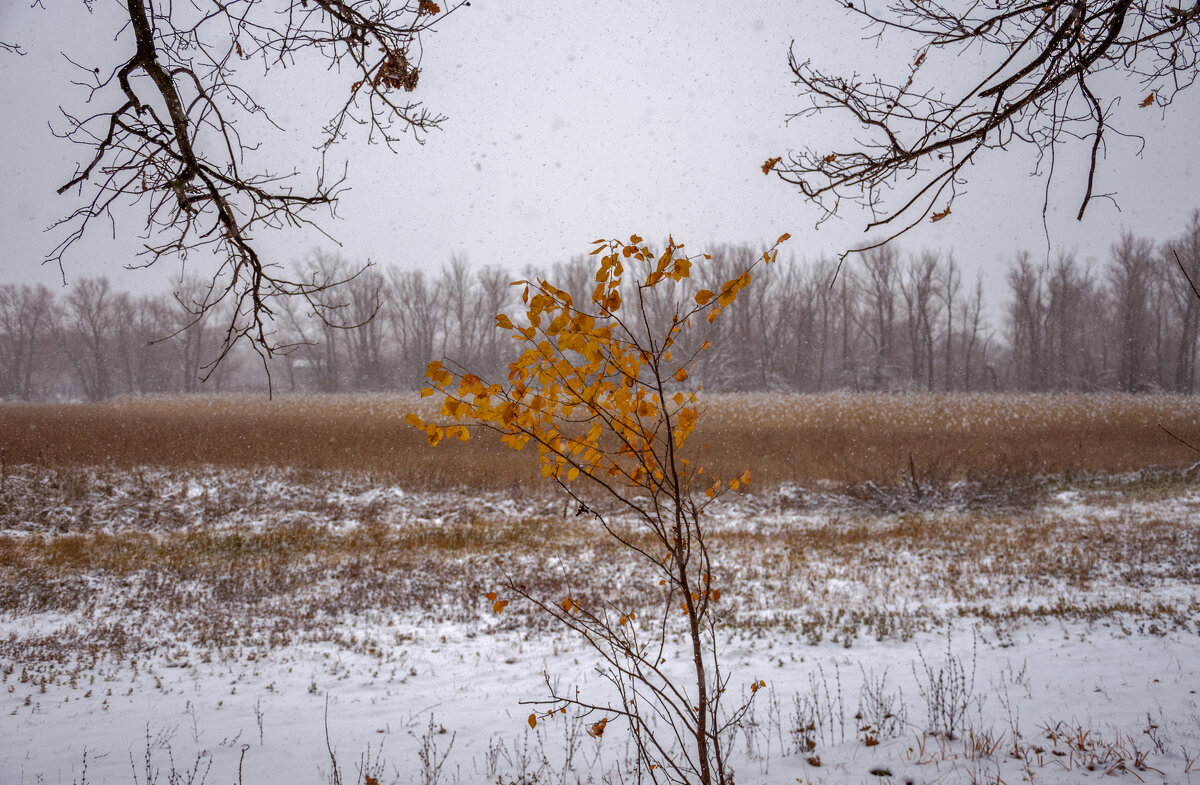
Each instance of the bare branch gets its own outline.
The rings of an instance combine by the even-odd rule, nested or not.
[[[1200,1],[1187,10],[1151,0],[1046,0],[920,1],[890,0],[881,13],[847,1],[846,8],[863,19],[876,38],[895,32],[918,40],[905,81],[828,75],[790,53],[789,65],[810,106],[793,114],[792,118],[829,114],[844,116],[865,133],[845,149],[796,151],[774,169],[780,178],[794,185],[822,208],[821,222],[835,214],[844,199],[866,207],[871,216],[867,229],[894,226],[886,242],[927,219],[946,217],[964,181],[963,167],[982,151],[1007,150],[1016,142],[1036,148],[1039,162],[1061,141],[1091,139],[1091,153],[1078,216],[1080,220],[1092,199],[1104,132],[1113,129],[1107,119],[1117,98],[1098,95],[1096,85],[1120,86],[1096,77],[1113,73],[1150,92],[1138,105],[1165,107],[1196,79],[1200,57]],[[981,78],[965,81],[970,87],[948,92],[944,86],[918,87],[916,78],[923,63],[941,54],[982,63]],[[878,247],[878,241],[849,252]]]
[[[325,233],[315,222],[318,207],[332,215],[346,177],[327,173],[324,156],[352,125],[366,126],[368,139],[392,144],[410,130],[417,141],[445,119],[396,96],[412,93],[419,79],[420,34],[459,5],[443,10],[427,0],[410,4],[372,0],[292,0],[283,12],[259,0],[182,4],[124,0],[127,19],[117,40],[130,45],[128,58],[102,76],[100,68],[80,67],[88,103],[113,106],[86,117],[63,111],[65,127],[56,134],[88,150],[58,193],[75,192],[82,204],[54,225],[64,232],[46,260],[59,265],[98,218],[116,226],[131,206],[145,214],[143,262],[146,267],[165,257],[184,259],[195,253],[213,254],[217,261],[205,298],[188,306],[198,316],[224,302],[230,315],[220,350],[207,367],[210,373],[239,341],[248,341],[264,360],[283,348],[276,338],[274,302],[281,297],[300,297],[321,313],[320,293],[347,280],[308,280],[288,274],[280,262],[262,256],[259,243],[262,232],[309,227]],[[321,163],[306,184],[297,171],[280,173],[260,168],[248,160],[262,148],[262,142],[241,137],[241,124],[252,118],[278,129],[249,86],[236,80],[242,61],[259,60],[266,71],[295,65],[302,56],[324,62],[333,75],[349,68],[348,99],[324,126]]]

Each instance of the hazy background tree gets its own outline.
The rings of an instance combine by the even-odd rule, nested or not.
[[[908,254],[893,244],[872,250],[839,266],[837,258],[785,259],[757,270],[755,284],[740,296],[737,312],[722,313],[706,331],[716,348],[699,354],[693,375],[713,392],[934,391],[1197,391],[1197,355],[1200,350],[1200,306],[1183,273],[1200,279],[1200,216],[1197,211],[1178,235],[1158,244],[1127,231],[1111,247],[1107,258],[1082,260],[1064,251],[1045,262],[1019,252],[1010,261],[1005,290],[986,298],[981,276],[967,288],[954,253],[930,249]],[[520,307],[509,282],[519,276],[563,281],[572,297],[584,302],[596,285],[583,256],[514,274],[497,267],[474,267],[461,255],[420,270],[362,263],[316,248],[291,273],[314,283],[348,277],[348,285],[324,291],[310,302],[284,298],[272,301],[280,348],[266,365],[279,390],[324,393],[417,389],[424,383],[424,369],[431,360],[469,363],[496,378],[506,377],[512,347],[494,327],[494,315]],[[59,398],[93,400],[124,394],[265,389],[262,359],[241,347],[214,369],[205,358],[220,353],[228,318],[194,306],[207,297],[208,279],[187,278],[168,291],[134,296],[114,291],[105,279],[76,280],[63,294],[32,287],[0,286],[0,395],[8,399]],[[756,257],[750,244],[718,244],[684,292],[717,286]],[[651,300],[644,311],[653,324],[670,316]],[[677,350],[689,356],[697,347],[684,343]]]
[[[39,382],[38,374],[53,353],[49,338],[56,332],[59,313],[50,290],[43,286],[31,287],[27,285],[3,284],[0,288],[0,398],[15,398],[27,401],[42,397],[46,392]]]

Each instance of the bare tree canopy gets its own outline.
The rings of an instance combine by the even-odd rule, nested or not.
[[[1090,142],[1090,162],[1080,185],[1079,219],[1095,196],[1095,178],[1108,135],[1121,133],[1108,122],[1121,99],[1120,90],[1136,90],[1140,108],[1165,107],[1196,79],[1200,33],[1200,1],[1186,9],[1171,5],[1179,0],[889,0],[883,3],[843,0],[846,9],[862,18],[876,39],[892,33],[916,42],[905,72],[894,78],[829,75],[791,52],[790,67],[811,105],[793,115],[836,114],[854,121],[861,131],[845,148],[795,152],[774,167],[780,177],[796,186],[823,209],[823,220],[836,213],[842,200],[866,206],[871,216],[866,230],[884,229],[889,241],[927,218],[935,222],[947,216],[966,177],[964,169],[981,151],[1006,149],[1018,142],[1034,146],[1037,157],[1036,171],[1053,171],[1056,146],[1073,139]],[[940,80],[925,87],[917,72],[940,53],[952,60],[962,84],[952,88]]]
[[[61,266],[64,255],[98,220],[113,225],[127,218],[130,205],[144,215],[145,265],[198,252],[214,255],[218,262],[209,287],[181,302],[197,319],[221,302],[231,306],[223,346],[211,368],[241,339],[249,340],[265,358],[284,345],[276,339],[271,298],[296,295],[306,300],[338,281],[292,276],[260,253],[257,238],[265,231],[313,224],[314,211],[334,208],[346,174],[326,172],[323,152],[359,125],[370,140],[392,145],[409,132],[418,140],[445,120],[409,98],[420,76],[421,34],[459,5],[443,9],[431,0],[295,0],[272,4],[259,0],[124,0],[128,17],[116,39],[125,52],[119,61],[102,68],[78,63],[90,115],[63,111],[65,126],[56,133],[84,149],[74,174],[58,191],[78,193],[81,204],[56,225],[65,234],[47,258]],[[322,162],[312,179],[303,183],[299,171],[279,172],[268,168],[263,131],[280,130],[261,101],[262,79],[245,73],[252,68],[267,73],[306,61],[326,68],[332,81],[345,80],[345,100],[322,127]]]

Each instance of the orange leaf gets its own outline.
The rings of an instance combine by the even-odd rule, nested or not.
[[[951,212],[950,208],[948,206],[944,211],[940,212],[935,212],[931,217],[931,222],[937,222],[947,217]]]
[[[531,713],[528,718],[528,723],[531,728],[536,728],[537,722],[536,715],[535,713]]]
[[[498,326],[504,329],[513,329],[513,324],[507,315],[500,314],[495,317]]]
[[[777,239],[776,244],[780,244],[790,239],[790,233],[785,232]]]
[[[599,738],[603,735],[607,722],[607,718],[602,718],[602,719],[588,727],[587,733],[594,738]]]
[[[497,593],[493,591],[494,592],[488,592],[486,596],[489,601],[495,601],[498,597]]]
[[[703,306],[713,299],[714,293],[708,290],[699,290],[695,296],[695,300],[698,304]]]
[[[494,603],[493,607],[494,613],[498,614],[502,612],[509,603],[509,600],[499,600]]]
[[[769,175],[770,171],[783,159],[780,157],[775,157],[767,160],[761,167],[764,175]]]
[[[688,372],[685,368],[681,368],[677,370],[674,376],[675,380],[679,382],[685,381],[688,377]]]
[[[1147,97],[1139,103],[1139,107],[1144,108],[1151,106],[1154,102],[1155,96],[1154,92],[1152,92],[1147,95]]]

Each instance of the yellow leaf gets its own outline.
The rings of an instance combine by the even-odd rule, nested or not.
[[[937,222],[947,217],[951,212],[951,210],[948,206],[944,211],[940,212],[935,212],[931,217],[931,222]]]
[[[499,600],[494,603],[493,607],[494,613],[498,614],[502,612],[509,603],[509,600]]]
[[[764,175],[768,175],[772,170],[782,159],[781,157],[774,157],[768,159],[761,167]]]
[[[431,388],[427,387],[421,388],[420,395],[422,397],[427,397],[433,395],[435,391]]]
[[[495,318],[499,327],[510,330],[513,329],[513,324],[507,315],[499,314]]]
[[[740,479],[743,485],[749,484],[751,479],[751,474],[749,470],[746,470],[743,474]]]
[[[531,728],[536,728],[537,722],[536,715],[535,713],[531,713],[528,718],[527,722]]]
[[[410,425],[417,428],[423,429],[425,428],[425,424],[420,417],[413,413],[408,413],[405,418],[405,421]]]
[[[695,296],[695,301],[700,305],[704,305],[711,301],[714,296],[715,296],[713,292],[708,290],[699,290]]]
[[[681,368],[677,370],[674,376],[675,380],[679,382],[685,381],[688,377],[688,372],[685,368]]]
[[[730,490],[737,491],[740,487],[740,481],[736,479],[730,482]]]

